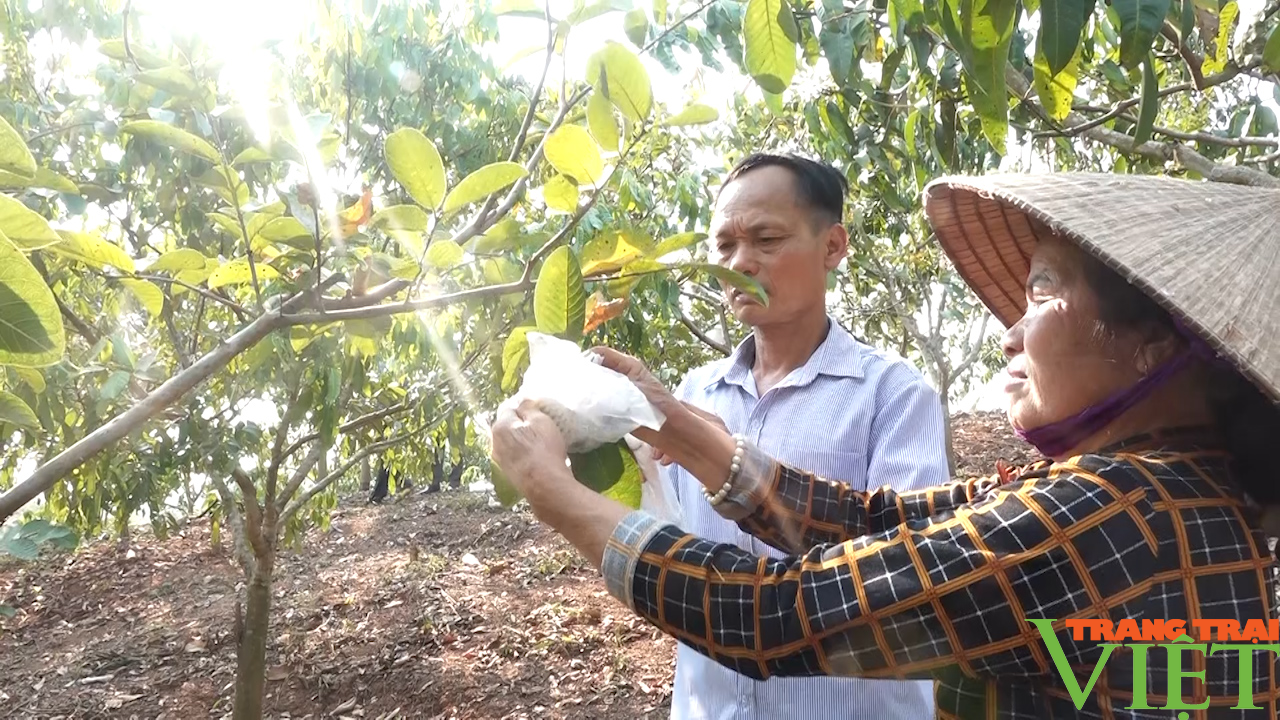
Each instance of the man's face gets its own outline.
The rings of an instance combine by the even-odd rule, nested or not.
[[[821,223],[814,212],[798,195],[794,175],[786,167],[764,166],[745,173],[725,186],[720,194],[710,228],[713,258],[718,264],[754,278],[764,287],[771,304],[766,308],[747,295],[730,287],[726,288],[726,296],[736,317],[748,326],[757,327],[788,323],[814,312],[825,313],[825,287],[827,273],[835,268],[848,251],[847,235],[842,225]]]

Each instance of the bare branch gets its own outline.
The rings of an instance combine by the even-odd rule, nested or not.
[[[360,429],[381,419],[406,411],[409,407],[408,403],[401,402],[384,409],[361,416],[339,426],[337,431],[345,433]],[[283,451],[282,458],[287,459],[307,444],[320,438],[320,432],[314,432],[300,438]]]
[[[246,577],[251,577],[256,568],[256,559],[247,544],[248,536],[244,521],[238,509],[235,496],[217,473],[208,475],[221,501],[224,512],[231,527],[233,542],[233,553],[240,565]]]
[[[294,495],[312,469],[321,459],[329,449],[322,444],[316,444],[306,456],[302,459],[287,483],[277,497],[271,499],[274,509],[287,519],[287,514],[280,510],[288,504],[289,499]]]
[[[250,477],[240,467],[232,468],[231,474],[241,492],[244,507],[245,523],[245,529],[248,540],[257,557],[264,557],[267,553],[268,549],[264,543],[262,510],[258,503],[257,491]]]
[[[246,308],[230,299],[204,288],[173,278],[155,275],[135,273],[116,275],[112,275],[104,273],[97,273],[108,280],[125,279],[135,279],[171,285],[177,285],[225,306],[235,312],[243,320],[249,316],[249,312]]]
[[[683,325],[698,339],[706,345],[727,357],[733,352],[725,343],[718,342],[711,338],[705,333],[681,310],[678,314],[678,318]]]

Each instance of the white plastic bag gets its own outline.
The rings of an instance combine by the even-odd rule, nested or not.
[[[643,478],[641,508],[665,521],[680,522],[680,508],[673,492],[660,475],[650,447],[630,434],[639,427],[658,431],[667,419],[627,377],[601,365],[599,355],[581,351],[575,343],[537,332],[527,332],[530,364],[516,393],[503,404],[518,404],[525,399],[536,401],[542,411],[552,417],[564,437],[567,450],[572,453],[585,453],[625,438],[640,467]]]

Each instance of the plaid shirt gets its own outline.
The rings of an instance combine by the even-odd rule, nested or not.
[[[606,547],[602,571],[612,594],[658,627],[718,662],[754,678],[824,674],[885,678],[935,678],[938,718],[1176,718],[1171,710],[1131,710],[1133,656],[1126,648],[1113,652],[1081,711],[1076,709],[1029,617],[1054,619],[1059,643],[1084,685],[1102,652],[1098,642],[1073,640],[1063,621],[1070,618],[1151,619],[1271,619],[1277,572],[1253,506],[1238,492],[1227,467],[1228,455],[1205,435],[1180,432],[1135,438],[1100,452],[1061,462],[1044,461],[998,476],[899,494],[888,488],[865,494],[782,465],[749,444],[735,488],[718,509],[750,533],[795,555],[781,559],[756,556],[731,545],[708,542],[637,511],[621,521]],[[1235,710],[1239,662],[1235,653],[1184,653],[1191,672],[1205,672],[1205,682],[1185,678],[1183,702],[1211,701],[1208,710],[1190,710],[1192,718],[1276,718],[1280,704],[1275,653],[1256,651],[1252,682],[1257,710]],[[1148,705],[1166,705],[1165,650],[1155,647],[1148,656]]]

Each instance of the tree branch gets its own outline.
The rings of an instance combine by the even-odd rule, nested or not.
[[[221,501],[226,516],[230,525],[233,542],[233,553],[242,568],[246,577],[251,577],[256,569],[256,559],[247,544],[248,536],[244,521],[238,509],[235,496],[217,473],[211,473],[209,477]]]
[[[733,352],[726,344],[718,342],[711,338],[699,328],[696,325],[681,309],[678,313],[678,318],[683,325],[698,339],[706,345],[727,357]]]
[[[263,536],[262,510],[258,503],[257,491],[250,477],[241,469],[237,467],[232,469],[231,474],[240,490],[244,504],[245,526],[246,535],[256,557],[266,557],[267,551]]]
[[[384,409],[361,416],[339,426],[337,431],[345,433],[360,429],[376,421],[409,410],[409,404],[401,402]],[[320,438],[320,432],[313,432],[297,440],[286,448],[282,454],[282,460],[290,457],[305,445]]]
[[[304,481],[307,475],[320,460],[323,455],[327,452],[328,448],[321,444],[316,444],[302,460],[279,495],[271,500],[276,510],[287,521],[287,512],[282,510]]]
[[[282,511],[280,517],[286,523],[316,495],[322,492],[339,479],[356,464],[364,458],[408,439],[422,432],[439,421],[439,417],[421,427],[386,440],[366,446],[354,454],[338,468],[319,480],[300,495]]]

